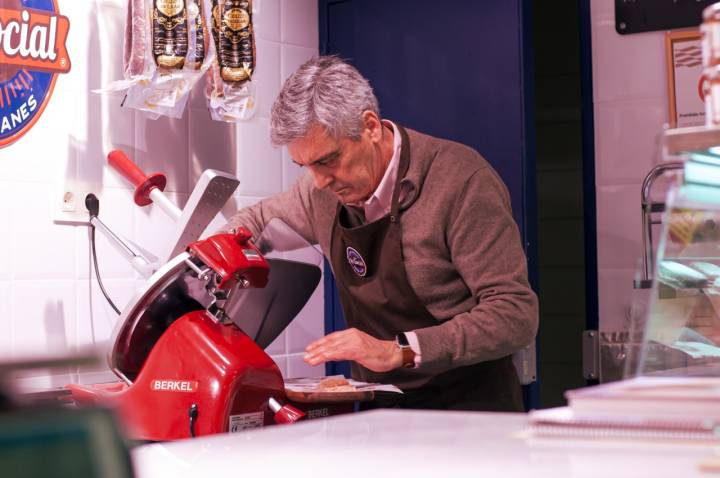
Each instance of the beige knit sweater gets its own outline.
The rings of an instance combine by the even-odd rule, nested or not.
[[[415,292],[438,322],[435,326],[415,330],[422,353],[421,368],[440,372],[456,367],[508,356],[534,340],[538,324],[538,302],[528,283],[526,262],[517,226],[513,220],[508,192],[495,171],[476,151],[463,145],[408,130],[411,157],[408,171],[403,180],[405,194],[401,205],[402,245],[408,279]],[[287,191],[240,210],[223,229],[244,225],[257,235],[272,218],[280,218],[313,244],[319,244],[325,255],[329,254],[332,227],[338,201],[332,192],[315,188],[310,174],[305,174]]]

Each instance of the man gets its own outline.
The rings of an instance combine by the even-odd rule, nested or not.
[[[377,101],[367,80],[354,68],[335,57],[318,57],[302,65],[285,83],[271,110],[271,141],[277,146],[286,145],[294,162],[309,171],[291,189],[238,212],[227,224],[226,229],[244,225],[257,235],[271,218],[280,218],[311,242],[319,244],[333,268],[348,328],[311,343],[306,349],[305,362],[314,366],[330,361],[351,360],[354,379],[397,384],[406,393],[380,400],[378,406],[478,410],[522,410],[520,386],[510,355],[533,340],[537,327],[537,299],[528,284],[525,259],[506,188],[492,168],[477,152],[463,145],[427,136],[380,118]]]

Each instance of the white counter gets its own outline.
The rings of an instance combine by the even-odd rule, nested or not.
[[[269,478],[324,477],[342,478],[387,476],[411,478],[457,476],[510,477],[665,477],[682,478],[720,476],[700,471],[698,464],[720,450],[708,444],[580,439],[571,440],[532,438],[525,431],[526,415],[520,414],[378,410],[261,429],[254,431],[136,447],[132,454],[138,478],[177,477],[212,477],[216,478],[237,477]]]

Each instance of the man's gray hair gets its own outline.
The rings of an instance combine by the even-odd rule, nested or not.
[[[369,109],[379,115],[378,102],[368,81],[352,66],[335,56],[318,56],[306,62],[286,80],[281,91],[273,105],[271,115],[271,141],[276,146],[285,145],[306,135],[313,124],[318,123],[324,126],[329,134],[335,138],[348,137],[355,140],[359,139],[364,126],[362,114]]]

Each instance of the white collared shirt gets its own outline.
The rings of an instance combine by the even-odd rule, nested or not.
[[[393,135],[393,155],[379,184],[371,196],[361,204],[364,210],[366,222],[373,222],[381,218],[390,212],[393,190],[397,179],[402,143],[402,138],[395,124],[387,120],[383,120],[383,125],[392,127]]]

